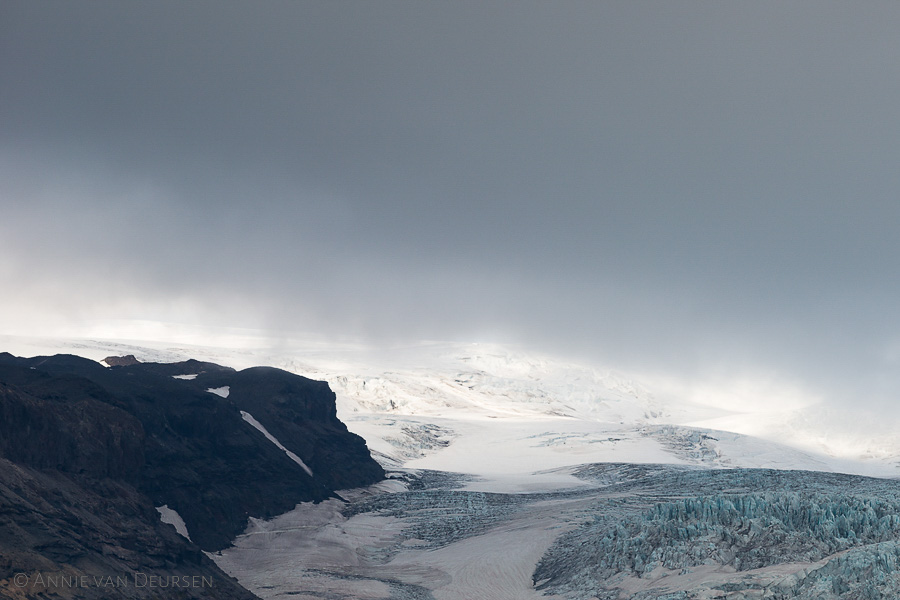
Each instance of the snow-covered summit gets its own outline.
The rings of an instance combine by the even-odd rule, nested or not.
[[[639,423],[654,422],[672,414],[672,410],[636,382],[616,373],[506,349],[495,345],[467,344],[463,345],[423,346],[398,353],[397,362],[387,370],[374,370],[368,365],[359,365],[358,371],[327,378],[344,404],[344,408],[351,411],[417,415],[517,417],[555,416],[621,423]],[[417,357],[409,361],[402,355],[414,352]]]

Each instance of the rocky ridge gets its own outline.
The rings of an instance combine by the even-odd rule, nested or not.
[[[268,518],[289,510],[299,503],[335,497],[337,489],[370,484],[383,478],[383,471],[371,457],[362,439],[348,432],[335,415],[334,397],[327,385],[274,369],[235,370],[195,360],[169,364],[139,363],[110,367],[71,355],[22,358],[0,353],[0,596],[30,598],[53,592],[62,598],[117,598],[167,597],[250,598],[254,597],[216,567],[202,552],[223,549],[246,527],[249,517]],[[205,585],[163,590],[132,581],[135,573],[157,577],[156,583],[192,576]],[[183,518],[192,542],[178,535],[173,527],[161,522],[156,507],[165,505]],[[243,417],[251,414],[287,450],[309,467],[311,475]],[[20,586],[23,576],[29,577],[29,586]]]

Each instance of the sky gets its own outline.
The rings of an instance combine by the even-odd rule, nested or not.
[[[757,382],[763,396],[775,386],[844,406],[894,407],[900,397],[900,200],[900,5],[890,2],[529,2],[109,1],[59,2],[6,0],[0,14],[0,329],[17,334],[83,331],[151,320],[189,326],[262,329],[274,337],[306,334],[392,344],[428,339],[506,341],[645,371],[683,377]]]

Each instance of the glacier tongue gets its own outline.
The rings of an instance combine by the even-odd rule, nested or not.
[[[521,600],[538,598],[672,600],[779,598],[819,599],[894,598],[900,588],[900,488],[896,481],[817,472],[732,469],[716,470],[666,465],[596,464],[573,470],[584,486],[547,492],[504,494],[459,489],[466,478],[433,471],[394,470],[390,480],[363,490],[341,491],[348,504],[330,500],[317,505],[305,504],[269,521],[254,520],[233,546],[213,556],[217,564],[265,599],[325,595],[357,600],[380,598]]]

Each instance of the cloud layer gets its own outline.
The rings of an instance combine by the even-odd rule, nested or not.
[[[311,331],[391,342],[425,338],[501,338],[655,371],[699,375],[766,373],[840,402],[892,403],[899,389],[898,253],[900,116],[899,6],[760,2],[743,4],[545,3],[266,2],[56,3],[7,1],[0,10],[0,303],[6,323],[64,324],[91,319],[154,319],[266,328],[274,333]]]

